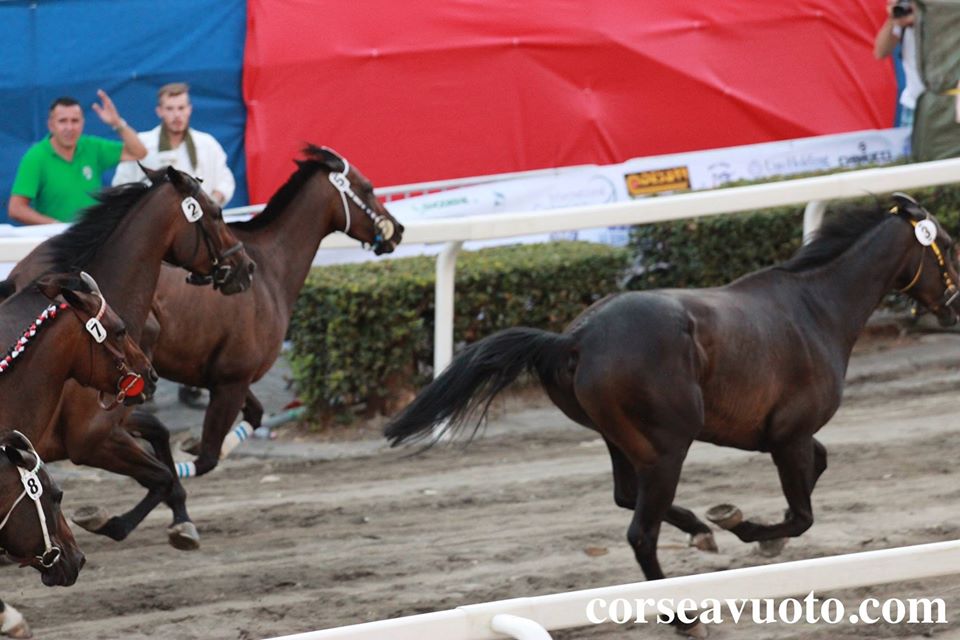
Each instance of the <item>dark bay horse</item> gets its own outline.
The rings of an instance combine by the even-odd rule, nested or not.
[[[272,196],[263,212],[249,221],[229,225],[259,266],[250,294],[221,301],[209,291],[185,285],[174,269],[163,268],[153,305],[154,329],[151,337],[151,322],[146,326],[142,345],[163,378],[210,390],[210,402],[206,411],[198,457],[194,464],[180,463],[181,476],[201,475],[213,469],[229,447],[223,449],[224,439],[242,409],[245,422],[235,427],[249,433],[260,425],[264,409],[249,387],[268,371],[279,355],[295,303],[323,237],[340,230],[369,247],[378,255],[392,252],[402,239],[403,228],[374,196],[373,186],[357,168],[329,149],[308,145],[304,150],[305,158],[283,186]],[[150,415],[138,411],[127,421],[134,429]]]
[[[683,461],[693,440],[771,453],[789,508],[782,522],[767,524],[733,518],[723,523],[743,541],[764,541],[800,535],[813,524],[811,492],[827,464],[826,450],[813,436],[839,408],[850,353],[868,318],[887,292],[898,288],[933,311],[945,325],[957,322],[959,307],[953,241],[934,218],[908,196],[895,193],[893,210],[861,210],[837,216],[823,226],[816,239],[782,265],[757,271],[720,288],[619,293],[596,302],[561,334],[529,328],[506,329],[470,345],[386,427],[386,436],[393,444],[432,437],[434,432],[479,425],[492,399],[525,370],[535,374],[553,401],[569,418],[602,434],[612,458],[615,504],[634,511],[627,538],[647,579],[664,578],[657,556],[657,540],[663,520],[694,536],[697,546],[716,549],[709,528],[690,511],[673,503]]]
[[[16,266],[9,279],[19,288],[42,273],[80,268],[94,276],[134,340],[139,340],[158,281],[162,260],[186,268],[200,281],[211,281],[221,294],[240,293],[250,286],[254,265],[224,222],[221,210],[202,190],[195,179],[171,168],[164,171],[147,171],[151,186],[138,183],[112,188],[100,194],[101,203],[90,208],[77,223],[63,233],[42,243]],[[186,511],[184,491],[176,475],[165,428],[157,420],[143,427],[143,436],[153,444],[156,455],[144,449],[121,424],[130,411],[126,408],[106,412],[99,406],[97,393],[68,381],[59,406],[47,428],[63,435],[60,446],[45,448],[50,442],[42,439],[36,446],[45,460],[63,459],[132,477],[149,491],[133,509],[120,516],[110,517],[99,510],[78,510],[74,520],[84,527],[117,540],[123,539],[159,502],[165,501],[174,513],[174,521],[168,533],[172,546],[184,549],[197,549],[199,537]]]
[[[61,511],[62,492],[43,466],[42,461],[27,438],[17,431],[8,431],[0,435],[0,547],[8,557],[25,566],[31,566],[40,572],[42,582],[48,586],[69,586],[74,584],[85,560]],[[11,638],[31,638],[29,626],[16,609],[0,601],[0,631]]]

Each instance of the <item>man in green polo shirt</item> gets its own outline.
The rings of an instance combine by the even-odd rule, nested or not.
[[[95,203],[93,195],[100,190],[103,172],[114,167],[121,161],[142,159],[148,153],[133,129],[120,117],[113,102],[102,89],[97,93],[103,104],[93,104],[93,109],[103,122],[114,129],[121,138],[120,142],[83,134],[84,120],[83,111],[78,101],[69,97],[58,98],[51,105],[48,117],[49,136],[31,146],[22,158],[12,187],[8,210],[10,219],[25,224],[40,224],[74,221],[79,211]]]

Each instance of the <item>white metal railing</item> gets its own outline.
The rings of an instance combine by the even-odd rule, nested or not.
[[[943,542],[781,563],[659,580],[461,606],[455,609],[279,637],[272,640],[419,640],[425,638],[442,638],[446,640],[494,640],[508,633],[509,637],[527,639],[551,638],[546,631],[591,625],[587,607],[593,599],[638,601],[671,600],[676,603],[688,598],[696,602],[708,600],[781,598],[791,596],[804,596],[809,593],[885,584],[960,574],[960,541]],[[651,619],[659,612],[648,603],[647,615]],[[517,618],[527,620],[524,625]]]
[[[457,254],[465,241],[494,239],[563,231],[649,223],[738,212],[792,204],[809,203],[805,219],[808,225],[815,224],[822,213],[822,201],[924,187],[960,181],[960,158],[862,170],[816,177],[647,198],[626,202],[574,207],[550,211],[523,212],[416,221],[402,221],[405,227],[404,244],[445,243],[445,248],[438,257],[435,296],[436,319],[434,341],[435,374],[439,374],[449,362],[453,352],[454,280]],[[32,237],[0,237],[0,262],[14,262],[21,259],[44,238]],[[325,238],[320,250],[356,248],[356,242],[342,233]],[[397,192],[450,182],[442,181],[391,188]]]

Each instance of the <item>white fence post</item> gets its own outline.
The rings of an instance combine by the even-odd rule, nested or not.
[[[814,233],[820,228],[826,208],[826,202],[815,200],[807,203],[804,213],[802,243],[807,245],[812,239]]]
[[[453,348],[454,306],[456,260],[463,244],[461,240],[446,243],[441,253],[437,256],[436,265],[435,300],[434,364],[434,377],[438,376],[446,367],[452,359]]]

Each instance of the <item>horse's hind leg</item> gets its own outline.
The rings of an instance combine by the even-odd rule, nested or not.
[[[190,548],[197,539],[198,534],[187,512],[186,505],[186,492],[178,478],[170,444],[170,432],[156,416],[142,411],[135,411],[124,421],[124,427],[129,431],[145,439],[152,447],[158,459],[168,467],[174,479],[172,487],[164,501],[173,513],[173,522],[168,531],[172,546],[179,548],[183,546]]]
[[[633,466],[620,449],[608,439],[604,439],[610,454],[613,470],[615,503],[622,508],[633,510],[636,504],[637,496],[637,477]],[[691,511],[677,505],[671,505],[665,515],[665,521],[670,524],[690,535],[690,545],[704,551],[717,552],[718,548],[710,528]]]

